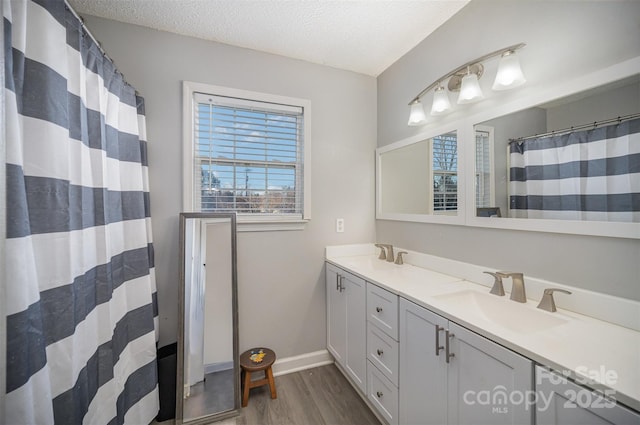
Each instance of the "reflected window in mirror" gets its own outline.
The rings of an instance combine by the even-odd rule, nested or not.
[[[458,158],[457,133],[453,131],[427,139],[422,140],[385,151],[379,154],[379,206],[381,214],[432,215],[457,215],[458,209]]]
[[[476,206],[479,208],[489,208],[495,205],[495,187],[494,158],[494,152],[493,127],[479,125],[475,127],[476,151],[475,189],[476,197]]]
[[[458,163],[457,136],[455,132],[443,134],[430,139],[432,162],[431,176],[430,181],[433,182],[433,194],[430,200],[432,203],[432,212],[435,214],[456,214],[458,207]]]
[[[476,216],[486,216],[486,208],[499,208],[505,217],[565,220],[627,222],[640,222],[640,88],[640,75],[625,79],[475,125],[476,137]],[[487,165],[486,128],[493,130],[493,165]],[[495,187],[486,197],[488,169],[492,170]]]

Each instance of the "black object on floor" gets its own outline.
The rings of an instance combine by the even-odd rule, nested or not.
[[[157,349],[159,400],[160,409],[156,419],[159,422],[175,418],[176,414],[176,374],[177,352],[177,342]]]

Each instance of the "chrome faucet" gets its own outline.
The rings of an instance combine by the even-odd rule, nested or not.
[[[505,294],[504,288],[503,286],[502,277],[508,277],[500,272],[493,272],[485,271],[484,273],[491,275],[494,277],[494,283],[490,291],[490,293],[498,296],[504,296]]]
[[[376,247],[381,248],[381,251],[379,255],[378,259],[385,260],[389,262],[394,262],[394,257],[393,246],[390,244],[375,244]],[[385,250],[386,248],[386,252],[385,254]]]
[[[511,300],[522,303],[526,303],[527,300],[526,295],[524,281],[523,273],[515,272],[496,272],[506,277],[512,277],[512,288],[510,298]]]
[[[386,260],[385,248],[384,245],[380,244],[375,244],[375,246],[381,249],[381,251],[378,257],[378,259],[382,260]]]
[[[394,262],[394,255],[393,246],[390,244],[379,244],[381,245],[387,249],[386,256],[386,261],[389,262]]]
[[[561,292],[567,294],[571,294],[571,292],[569,291],[557,288],[548,288],[544,290],[543,295],[537,307],[546,311],[553,312],[557,312],[556,306],[553,295],[553,292]]]

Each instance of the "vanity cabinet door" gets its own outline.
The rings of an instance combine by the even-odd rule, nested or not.
[[[533,365],[532,361],[450,321],[448,325],[449,339],[449,352],[454,355],[450,359],[448,366],[448,424],[490,425],[513,424],[523,425],[533,423],[533,408],[528,402],[533,392]]]
[[[327,311],[327,349],[333,356],[336,362],[344,366],[346,359],[346,298],[340,290],[340,284],[339,269],[336,267],[327,263],[326,266],[326,289]]]
[[[345,371],[360,390],[365,394],[366,390],[366,282],[362,279],[328,263],[326,267],[327,313],[327,348],[334,357],[336,361]]]
[[[408,425],[423,424],[491,424],[515,424],[522,425],[531,424],[533,419],[533,407],[526,403],[533,389],[533,366],[531,361],[420,306],[401,298],[400,303],[400,390],[399,415],[400,423]],[[518,403],[518,396],[509,397],[516,392],[522,395],[522,403]],[[512,398],[516,403],[508,403]],[[507,404],[502,403],[506,396]],[[451,355],[447,363],[447,354]]]
[[[617,404],[613,401],[605,398],[591,390],[569,381],[565,377],[536,365],[536,391],[538,395],[536,407],[536,425],[588,425],[629,424],[640,424],[640,414]]]
[[[367,333],[366,326],[366,282],[362,279],[344,272],[343,281],[343,292],[346,297],[346,359],[345,368],[351,377],[363,393],[367,392],[366,383],[367,354],[366,337]]]
[[[436,334],[440,346],[444,346],[444,339],[447,320],[426,309],[406,300],[401,297],[400,302],[400,340],[399,421],[402,425],[428,424],[441,425],[447,423],[447,370],[444,349],[440,349],[436,356]]]

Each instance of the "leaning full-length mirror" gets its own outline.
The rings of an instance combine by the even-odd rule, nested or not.
[[[236,250],[236,214],[214,213],[180,213],[180,284],[176,406],[176,424],[201,424],[236,415],[240,406],[240,382],[239,375]]]

